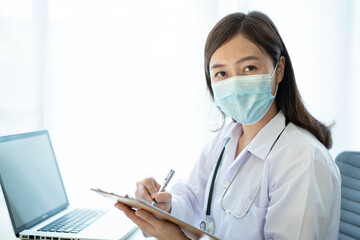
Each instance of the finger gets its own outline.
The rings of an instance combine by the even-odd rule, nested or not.
[[[135,211],[135,214],[140,218],[152,225],[151,231],[150,235],[158,239],[173,239],[175,235],[178,240],[182,236],[181,240],[182,239],[188,239],[183,233],[179,226],[166,220],[164,220],[160,219],[149,212],[143,209],[139,209]]]
[[[137,209],[134,214],[143,220],[150,224],[155,228],[161,229],[161,227],[163,223],[164,220],[162,220],[156,217],[151,213],[143,209]]]
[[[154,178],[155,185],[158,190],[159,188],[160,190],[161,186]]]
[[[164,203],[158,203],[158,202],[154,205],[157,207],[165,211],[167,211],[166,206],[166,204]]]
[[[139,227],[142,231],[146,232],[150,231],[148,230],[153,228],[152,227],[148,222],[136,215],[134,210],[124,204],[117,202],[115,205],[115,207],[124,212],[127,217],[132,220],[135,224],[139,226]]]
[[[159,203],[167,203],[171,202],[172,196],[169,192],[161,192],[163,193],[159,193],[155,198],[155,200]]]
[[[159,188],[157,188],[155,179],[153,178],[148,178],[144,179],[144,185],[147,190],[152,198],[153,199],[155,198],[158,192]]]
[[[119,202],[118,201],[115,205],[115,207],[122,211],[129,217],[133,217],[132,213],[133,214],[135,214],[135,211],[131,209],[131,208],[124,204]]]
[[[150,195],[143,182],[144,181],[141,181],[137,183],[137,188],[135,193],[135,197],[138,198],[145,200],[147,202],[152,202],[153,198]]]

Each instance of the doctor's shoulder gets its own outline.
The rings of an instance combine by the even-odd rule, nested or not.
[[[291,164],[289,165],[299,166],[294,163],[299,162],[300,165],[311,165],[317,163],[321,164],[328,167],[333,171],[337,171],[337,167],[328,150],[313,134],[306,130],[290,122],[287,127],[279,141],[275,146],[273,150],[272,156],[273,157],[269,156],[269,160],[276,161],[272,164],[285,166]]]

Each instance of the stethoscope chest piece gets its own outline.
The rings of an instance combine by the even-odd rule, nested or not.
[[[200,229],[203,231],[207,232],[211,234],[214,234],[215,226],[215,224],[213,218],[211,218],[208,214],[205,219],[200,222]]]

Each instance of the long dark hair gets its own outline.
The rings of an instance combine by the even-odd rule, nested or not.
[[[211,82],[209,67],[210,59],[213,53],[221,46],[233,38],[236,34],[241,33],[260,48],[266,52],[272,58],[274,67],[279,60],[281,56],[285,56],[285,66],[283,80],[279,83],[277,94],[275,99],[278,109],[283,112],[287,120],[309,131],[324,145],[329,149],[332,145],[331,129],[313,117],[307,110],[304,105],[296,84],[294,72],[291,61],[284,43],[276,27],[269,17],[260,12],[254,11],[247,14],[239,13],[234,13],[225,17],[218,22],[209,34],[205,45],[204,60],[206,80],[208,89],[213,100],[214,97]]]

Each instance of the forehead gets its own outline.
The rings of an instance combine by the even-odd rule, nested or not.
[[[242,34],[239,33],[232,38],[227,42],[218,48],[213,54],[210,59],[210,65],[215,64],[221,64],[225,63],[239,60],[241,58],[249,56],[255,56],[259,58],[264,60],[271,59],[266,53],[255,44],[248,39]]]

